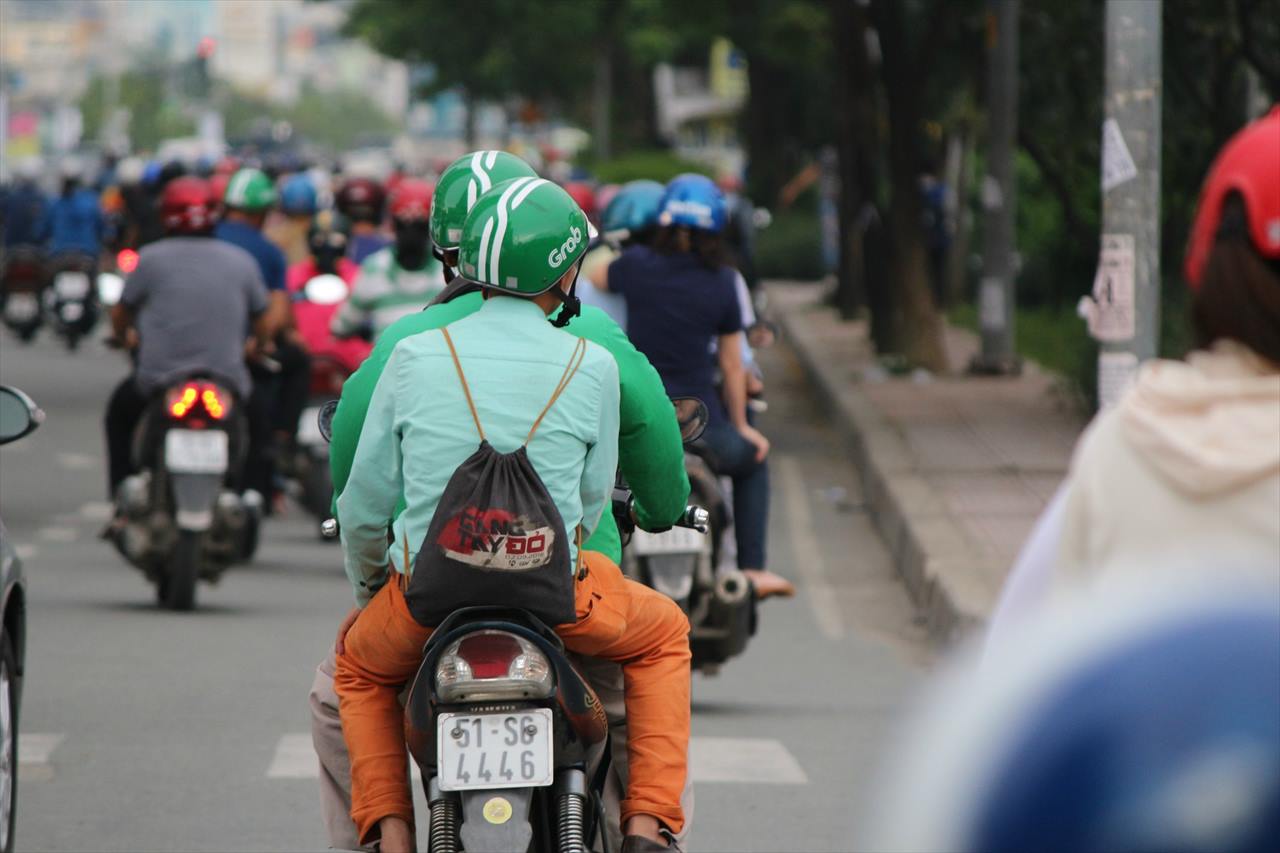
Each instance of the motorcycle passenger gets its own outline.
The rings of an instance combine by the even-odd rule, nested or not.
[[[268,221],[266,236],[284,252],[287,263],[291,265],[301,262],[309,256],[308,235],[313,219],[319,208],[317,190],[310,176],[303,172],[288,175],[281,183],[279,197],[279,215]]]
[[[261,233],[267,217],[277,199],[274,186],[266,174],[255,168],[243,168],[236,172],[228,183],[223,199],[224,211],[214,233],[218,238],[245,249],[257,262],[269,294],[267,324],[270,340],[266,353],[275,364],[270,366],[258,357],[251,362],[256,402],[253,411],[266,417],[250,424],[249,483],[265,497],[273,498],[277,493],[274,477],[276,450],[291,442],[306,401],[310,376],[309,357],[297,339],[291,306],[285,286],[286,260],[283,252]],[[272,499],[265,506],[268,513],[273,511],[275,503]]]
[[[399,692],[417,671],[423,644],[432,631],[415,603],[442,605],[428,594],[442,552],[439,538],[427,543],[442,518],[458,509],[446,503],[471,469],[463,464],[487,452],[493,465],[521,464],[531,487],[555,505],[548,523],[589,535],[609,505],[618,455],[618,367],[606,350],[555,328],[546,318],[563,307],[574,310],[573,288],[588,238],[588,220],[567,193],[547,180],[525,177],[499,184],[478,199],[463,226],[459,255],[461,275],[483,287],[487,299],[477,312],[436,333],[415,335],[398,343],[374,392],[349,480],[338,502],[347,572],[365,608],[347,633],[334,675],[343,727],[351,757],[353,814],[362,842],[380,841],[382,851],[411,850],[413,818]],[[624,577],[607,556],[579,549],[569,537],[543,569],[576,577],[574,620],[556,626],[568,649],[620,662],[626,675],[631,780],[622,811],[626,851],[667,849],[667,832],[679,832],[684,822],[679,796],[684,786],[690,714],[688,622],[673,600]],[[388,546],[388,524],[402,493],[406,503]],[[486,238],[500,217],[505,222],[491,248]]]
[[[626,304],[622,296],[604,290],[607,266],[620,255],[608,241],[616,239],[622,249],[635,245],[650,245],[655,233],[660,204],[665,188],[656,181],[638,180],[627,183],[616,192],[602,214],[601,223],[604,239],[590,250],[584,260],[582,276],[593,286],[581,288],[581,299],[584,305],[591,305],[606,311],[622,329],[626,329]]]
[[[37,246],[42,242],[41,231],[46,217],[47,201],[37,182],[38,174],[38,164],[33,158],[20,163],[13,185],[6,191],[1,209],[3,238],[1,244],[6,250],[18,246]]]
[[[404,179],[398,183],[390,198],[389,207],[395,235],[393,244],[369,256],[362,264],[348,300],[334,317],[332,331],[337,338],[368,334],[374,340],[394,321],[408,314],[418,312],[445,287],[441,264],[431,253],[429,221],[433,184],[417,179]]]
[[[382,187],[373,179],[362,177],[354,177],[345,181],[340,188],[335,199],[335,207],[351,222],[351,236],[348,250],[350,259],[357,264],[361,264],[371,255],[387,247],[391,242],[382,229],[386,195]]]
[[[654,246],[631,246],[607,268],[606,287],[624,298],[628,314],[628,334],[635,345],[656,366],[670,396],[695,396],[707,402],[711,418],[701,440],[713,454],[716,471],[733,479],[734,527],[739,567],[751,581],[759,598],[794,595],[794,587],[786,579],[765,569],[769,487],[766,459],[770,448],[767,438],[749,423],[747,405],[748,378],[743,359],[743,317],[733,269],[725,263],[721,237],[726,215],[723,195],[711,180],[701,175],[681,175],[669,183],[662,200]],[[714,342],[724,398],[715,391],[715,367],[709,353]]]
[[[170,181],[161,198],[161,218],[167,237],[143,247],[134,270],[128,277],[119,303],[112,307],[111,318],[115,339],[136,352],[135,370],[113,391],[106,411],[105,426],[109,463],[109,497],[113,497],[120,483],[133,471],[132,444],[134,431],[153,395],[193,372],[207,372],[226,382],[242,400],[250,399],[251,381],[244,360],[247,339],[252,335],[259,343],[267,338],[267,294],[254,259],[240,248],[212,238],[211,198],[206,182],[191,176]]]
[[[642,529],[664,529],[680,516],[688,500],[689,489],[679,428],[658,374],[607,315],[595,309],[585,308],[565,326],[567,331],[608,349],[617,364],[620,388],[619,467],[633,492],[636,521]],[[397,344],[475,314],[486,303],[478,288],[459,278],[454,284],[467,286],[446,300],[398,320],[383,333],[373,351],[343,386],[340,404],[333,419],[330,464],[335,493],[340,496],[346,487],[374,390]],[[442,171],[433,200],[430,223],[436,254],[445,260],[447,277],[457,263],[464,221],[477,194],[507,179],[537,176],[525,161],[503,151],[482,151],[466,154]],[[332,847],[347,850],[358,845],[355,828],[350,819],[350,767],[338,717],[338,700],[333,688],[333,652],[318,667],[310,698],[313,714],[313,739],[321,764],[321,800]],[[617,564],[621,559],[621,542],[615,519],[607,510],[583,547],[601,553]],[[692,813],[692,795],[687,790],[682,803],[687,821]],[[402,499],[391,518],[399,515],[405,505]],[[360,612],[357,608],[348,617],[348,623]],[[607,709],[611,700],[601,693]]]
[[[75,159],[67,159],[61,166],[62,181],[61,194],[47,209],[40,235],[42,240],[47,241],[49,251],[53,254],[64,252],[81,252],[92,257],[96,266],[106,228],[106,222],[99,205],[98,195],[83,183],[83,167]]]
[[[318,275],[337,275],[350,286],[359,273],[359,267],[346,256],[348,241],[348,225],[339,214],[333,211],[322,211],[314,219],[308,231],[307,238],[309,256],[289,267],[286,274],[287,289],[291,294],[296,292],[308,281]]]

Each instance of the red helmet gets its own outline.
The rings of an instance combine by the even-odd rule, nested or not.
[[[220,159],[214,166],[214,175],[224,175],[228,178],[240,169],[240,160],[234,157],[227,156]]]
[[[1247,125],[1226,143],[1213,163],[1202,187],[1196,215],[1190,235],[1185,264],[1185,275],[1194,290],[1198,288],[1219,228],[1224,200],[1231,192],[1239,193],[1244,203],[1250,239],[1255,250],[1265,258],[1280,259],[1280,104],[1265,116]]]
[[[221,202],[225,195],[226,189],[232,176],[231,173],[216,172],[208,178],[208,183],[215,207],[220,206]]]
[[[594,217],[595,207],[595,193],[589,184],[579,181],[571,181],[564,184],[564,189],[589,218]]]
[[[338,211],[353,221],[372,222],[377,223],[382,220],[385,193],[382,187],[373,179],[362,177],[353,177],[344,182],[338,192],[335,201]]]
[[[200,234],[208,232],[215,225],[212,209],[215,200],[206,181],[196,177],[186,176],[174,179],[165,186],[161,199],[162,224],[166,232],[173,235]]]
[[[435,184],[420,179],[412,178],[401,178],[390,195],[389,206],[391,217],[396,220],[429,219],[432,198]]]

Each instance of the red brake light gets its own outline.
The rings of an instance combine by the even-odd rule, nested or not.
[[[228,415],[231,407],[231,396],[226,390],[212,383],[198,383],[190,382],[170,390],[166,399],[166,406],[169,413],[175,419],[186,418],[199,404],[212,419],[220,421]]]
[[[138,261],[138,253],[131,249],[123,249],[117,254],[116,263],[119,270],[126,274],[132,273],[136,268]]]
[[[456,654],[469,664],[473,678],[506,678],[511,664],[523,651],[516,637],[506,633],[494,632],[487,632],[470,635],[461,640]]]

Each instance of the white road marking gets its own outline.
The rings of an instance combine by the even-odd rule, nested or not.
[[[796,759],[780,741],[770,739],[693,736],[691,740],[690,772],[695,783],[808,784],[808,778]],[[319,775],[318,759],[309,733],[289,733],[280,738],[266,776],[273,779],[316,779]],[[411,768],[414,779],[420,779],[418,768],[414,764]]]
[[[39,782],[46,782],[54,779],[54,768],[51,762],[52,754],[64,739],[64,734],[25,733],[20,733],[18,738],[19,776],[20,783]]]
[[[36,546],[28,544],[19,544],[14,546],[14,550],[18,558],[25,561],[32,559],[40,552]]]
[[[781,742],[773,739],[696,736],[691,738],[690,773],[695,784],[717,782],[763,784],[808,784],[808,778],[796,759]]]
[[[111,503],[104,501],[95,501],[83,504],[78,511],[79,517],[86,520],[96,522],[106,521],[111,518],[114,513],[114,509]]]
[[[86,470],[95,467],[98,461],[96,457],[86,454],[66,452],[58,452],[56,456],[57,461],[60,466],[69,470]]]
[[[771,463],[779,481],[791,532],[791,541],[796,570],[802,578],[819,629],[827,640],[837,640],[844,636],[845,630],[836,595],[827,580],[824,561],[813,522],[813,508],[797,462],[794,458],[779,454]]]
[[[76,528],[67,526],[48,526],[38,529],[36,535],[38,539],[46,542],[65,543],[74,542],[78,537],[78,532]]]

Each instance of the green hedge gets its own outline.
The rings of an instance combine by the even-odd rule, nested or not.
[[[807,211],[792,209],[777,213],[769,227],[757,232],[756,261],[758,275],[763,278],[802,279],[821,279],[826,273],[822,257],[821,232],[818,215]]]
[[[602,183],[624,183],[634,180],[648,179],[664,183],[682,173],[693,172],[711,175],[710,169],[703,165],[682,159],[668,151],[661,149],[648,149],[630,152],[608,160],[596,161],[588,157],[580,158],[579,164],[590,172]]]

